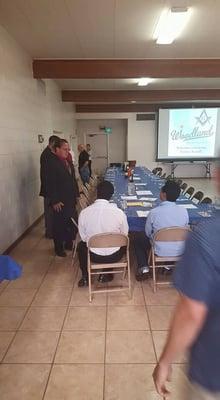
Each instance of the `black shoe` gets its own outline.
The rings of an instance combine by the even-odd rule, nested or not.
[[[72,251],[73,246],[73,242],[69,242],[65,243],[65,250]]]
[[[67,255],[64,250],[59,250],[61,251],[55,250],[55,254],[59,257],[66,257]]]
[[[148,279],[150,275],[150,274],[149,272],[145,273],[141,272],[142,271],[137,271],[136,275],[135,276],[137,281],[143,281]]]
[[[103,283],[109,282],[113,280],[113,274],[100,274],[98,280],[98,282]]]
[[[163,267],[162,269],[161,267],[161,274],[165,276],[168,276],[172,274],[173,270],[172,268],[166,269],[168,268]]]
[[[83,278],[83,277],[79,280],[78,285],[78,287],[81,287],[88,286],[88,279],[87,278]]]
[[[53,237],[50,233],[50,236],[49,234],[45,234],[45,238],[49,239],[53,239]]]

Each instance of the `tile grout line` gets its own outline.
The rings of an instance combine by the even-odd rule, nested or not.
[[[149,330],[151,335],[151,339],[153,347],[155,357],[156,361],[157,364],[158,360],[156,350],[155,343],[154,343],[152,330],[150,318],[148,310],[148,306],[147,305],[144,291],[143,287],[143,283],[142,285],[141,283],[142,291],[144,298],[145,307],[147,315],[149,327]]]
[[[58,348],[63,330],[68,312],[69,312],[70,306],[71,301],[75,283],[77,278],[78,270],[78,268],[76,268],[76,273],[74,278],[73,279],[73,283],[72,287],[68,304],[66,310],[61,328],[59,332],[59,336],[57,341],[57,345],[56,345],[54,354],[52,362],[50,365],[50,368],[44,391],[43,393],[42,400],[44,400],[47,390],[51,375],[55,360]],[[73,266],[74,268],[74,263]]]
[[[21,326],[31,307],[41,287],[47,273],[53,261],[53,258],[50,263],[48,265],[48,269],[45,273],[40,285],[36,291],[36,292],[33,297],[23,317],[18,325],[17,329],[15,330],[15,334],[9,346],[8,346],[6,351],[4,355],[0,364],[3,364],[5,358],[9,350],[9,349],[13,342],[17,334],[18,333]],[[26,307],[24,306],[18,306],[21,307]]]
[[[106,370],[106,354],[107,338],[107,327],[108,311],[108,303],[109,295],[107,291],[106,293],[106,310],[105,327],[105,334],[104,351],[104,366],[103,383],[103,400],[105,399],[105,386]]]

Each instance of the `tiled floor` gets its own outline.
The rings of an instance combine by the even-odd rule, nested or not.
[[[0,285],[0,400],[154,400],[161,398],[155,392],[151,374],[166,337],[170,316],[179,295],[171,288],[160,287],[157,293],[153,294],[148,282],[141,284],[133,279],[133,296],[130,301],[126,294],[98,294],[90,305],[88,301],[88,292],[86,288],[79,289],[76,284],[79,275],[77,263],[72,269],[70,254],[67,259],[54,258],[51,241],[44,239],[42,224],[40,224],[12,251],[12,256],[23,265],[23,276],[18,280],[10,283],[4,282]],[[180,357],[174,367],[171,400],[183,400],[187,382],[184,371],[186,358]],[[132,256],[132,267],[134,270],[134,261]]]

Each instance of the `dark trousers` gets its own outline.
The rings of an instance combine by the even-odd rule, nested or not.
[[[136,232],[134,236],[134,245],[135,253],[137,261],[138,269],[143,267],[148,266],[148,257],[149,251],[151,247],[150,241],[148,237],[146,236],[145,232]]]
[[[106,256],[99,255],[94,253],[90,252],[91,257],[91,261],[95,262],[96,263],[103,263],[105,264],[110,263],[114,263],[120,261],[120,260],[125,253],[126,249],[126,247],[121,247],[118,251],[110,255]],[[81,241],[78,245],[77,251],[78,251],[79,262],[83,277],[87,278],[88,273],[87,270],[88,254],[88,250],[87,246],[85,242]]]
[[[53,235],[54,241],[55,251],[62,251],[64,247],[64,243],[67,245],[71,245],[72,242],[75,238],[77,231],[77,230],[70,217],[66,214],[64,209],[63,208],[60,212],[54,211],[53,212]],[[73,217],[77,223],[78,217],[76,212],[75,210]]]
[[[93,161],[89,160],[88,165],[90,176],[91,178],[92,174],[92,171],[91,166],[92,162]]]
[[[44,198],[44,209],[45,227],[45,236],[49,238],[53,238],[53,210],[51,206],[50,201],[48,198]]]

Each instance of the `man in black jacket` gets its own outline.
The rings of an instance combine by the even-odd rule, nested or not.
[[[53,135],[49,137],[49,141],[48,145],[43,151],[40,158],[40,177],[41,183],[40,192],[40,196],[44,197],[44,206],[45,228],[45,236],[48,238],[52,239],[53,237],[53,224],[52,219],[53,213],[51,205],[50,200],[47,193],[46,179],[48,168],[48,163],[50,162],[51,158],[56,157],[55,154],[55,146],[59,141],[60,140],[58,136],[54,135]]]
[[[89,183],[90,176],[89,165],[89,155],[87,151],[85,150],[85,146],[81,144],[78,145],[79,157],[78,163],[79,173],[81,178],[83,182],[83,184],[88,183]]]
[[[68,144],[65,139],[60,139],[59,143],[56,143],[55,150],[55,157],[50,160],[46,183],[48,196],[50,200],[53,210],[53,235],[55,250],[56,254],[61,257],[65,257],[64,245],[65,243],[65,248],[71,250],[73,238],[76,233],[71,218],[72,217],[77,221],[76,203],[79,192],[77,183],[75,177],[74,165],[68,161]]]

